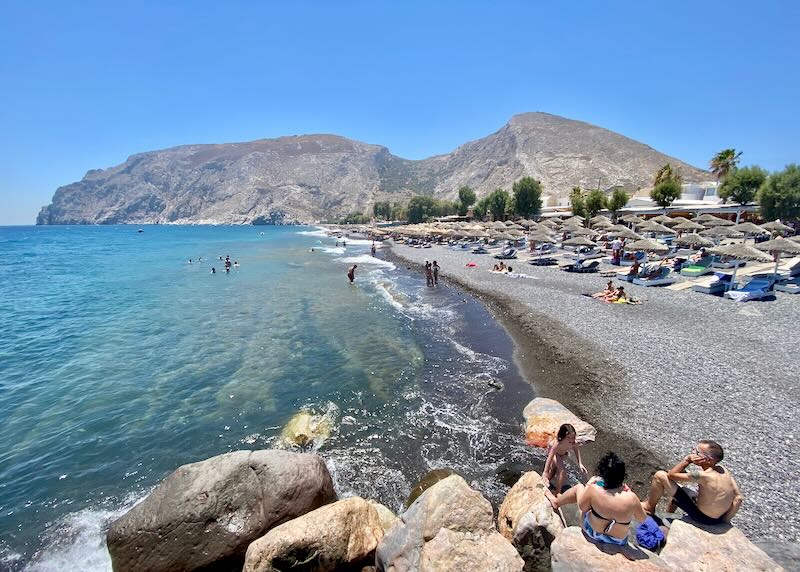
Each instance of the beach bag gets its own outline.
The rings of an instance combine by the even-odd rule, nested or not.
[[[639,525],[636,531],[636,537],[637,541],[640,546],[649,550],[654,551],[663,546],[665,542],[665,537],[658,525],[652,517],[648,516],[648,518]]]

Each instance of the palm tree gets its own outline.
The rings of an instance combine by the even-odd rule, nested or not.
[[[715,175],[718,185],[729,173],[737,168],[737,164],[742,153],[731,148],[729,149],[725,149],[717,153],[710,162],[711,172]]]

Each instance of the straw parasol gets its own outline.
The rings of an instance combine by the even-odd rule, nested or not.
[[[495,234],[492,237],[500,240],[515,240],[514,236],[508,233],[503,232],[499,232]]]
[[[754,234],[764,234],[766,229],[763,228],[750,222],[743,222],[730,227],[732,229],[744,233],[745,235]]]
[[[761,228],[771,232],[783,232],[788,230],[792,230],[792,228],[782,223],[778,219],[761,225]]]
[[[733,230],[729,227],[717,226],[698,232],[701,236],[717,238],[741,238],[745,235],[743,233]]]
[[[506,225],[501,221],[496,221],[489,225],[490,228],[503,231],[506,229]]]
[[[563,246],[575,246],[579,247],[584,246],[593,247],[597,246],[595,243],[582,236],[571,238],[567,240],[562,243]]]
[[[515,222],[511,220],[506,220],[508,221],[504,221],[505,226],[508,228],[512,227],[513,226],[517,224]]]
[[[579,215],[575,215],[566,219],[564,222],[565,223],[575,222],[579,224],[583,224],[585,218]]]
[[[616,225],[604,231],[607,236],[614,237],[636,240],[644,238],[642,236],[634,232],[628,228],[624,226],[620,225]]]
[[[734,226],[735,224],[734,222],[729,220],[716,217],[711,218],[713,219],[709,219],[703,222],[704,226],[708,227],[727,226]]]
[[[519,238],[525,236],[523,232],[521,230],[515,229],[508,229],[510,230],[506,230],[507,234],[514,236],[515,238]]]
[[[693,218],[694,221],[699,223],[703,223],[708,220],[713,220],[718,218],[711,214],[707,213],[703,214],[701,214]]]
[[[653,232],[660,234],[676,234],[676,231],[656,222],[647,221],[638,226],[640,231]]]
[[[538,224],[545,226],[551,229],[559,228],[559,224],[550,219],[546,220],[542,221]]]
[[[670,217],[664,214],[662,214],[647,220],[649,221],[666,225],[673,224],[677,224],[672,217]]]
[[[639,217],[635,215],[632,214],[621,216],[621,220],[631,223],[640,223],[644,220]]]
[[[759,250],[772,253],[775,257],[775,268],[773,276],[777,274],[777,272],[781,254],[785,254],[796,255],[800,254],[800,244],[791,240],[781,237],[780,237],[761,243],[757,244],[756,247]]]
[[[707,238],[701,236],[695,233],[690,233],[677,238],[672,242],[675,244],[695,249],[703,247],[709,247],[714,245],[713,241]]]
[[[523,226],[515,223],[513,223],[509,225],[507,223],[507,230],[515,230],[520,231],[526,229]]]
[[[687,231],[702,230],[706,228],[703,225],[693,221],[685,220],[685,221],[675,225],[673,228],[674,230]]]
[[[664,244],[648,239],[640,239],[625,245],[626,250],[635,251],[644,251],[658,253],[663,253],[668,251],[671,249]]]
[[[685,217],[681,216],[676,216],[678,217],[672,217],[671,220],[672,224],[676,224],[675,225],[686,222],[690,222],[690,220]],[[662,224],[667,224],[669,227],[669,223],[664,223]]]
[[[570,228],[569,230],[573,236],[593,236],[598,235],[596,231],[586,228],[578,227],[580,228]]]
[[[739,260],[746,260],[762,262],[768,262],[772,259],[763,252],[743,243],[735,243],[710,249],[709,253],[719,256],[725,256]],[[735,280],[738,267],[734,266],[733,273],[731,277],[731,286],[735,285]]]
[[[534,225],[538,224],[531,220],[523,218],[516,223],[525,228],[529,228],[532,226],[536,226]]]
[[[610,220],[603,216],[600,217],[600,218],[594,221],[590,221],[589,224],[592,228],[607,228],[615,225]]]
[[[528,240],[535,243],[546,243],[555,244],[555,240],[545,233],[541,232],[538,232],[533,234],[529,235]]]

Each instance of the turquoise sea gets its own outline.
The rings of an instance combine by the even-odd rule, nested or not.
[[[315,227],[209,227],[133,226],[0,227],[0,570],[111,570],[103,539],[105,526],[179,465],[237,449],[285,447],[280,430],[299,410],[322,416],[331,426],[330,436],[311,445],[328,463],[340,494],[372,497],[399,511],[413,483],[430,468],[454,468],[496,503],[505,490],[494,475],[504,461],[533,461],[521,438],[521,410],[533,394],[512,362],[512,341],[480,303],[452,287],[427,288],[421,274],[369,254],[368,241],[348,240],[344,249]],[[347,283],[345,269],[358,263],[356,285]],[[240,263],[226,275],[220,255]]]

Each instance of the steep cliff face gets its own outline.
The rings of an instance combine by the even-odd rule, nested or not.
[[[520,176],[531,175],[542,181],[548,194],[565,195],[574,186],[596,187],[599,178],[602,185],[623,184],[634,187],[648,185],[655,171],[668,161],[679,167],[686,180],[708,179],[708,174],[630,139],[598,127],[542,113],[517,115],[497,133],[464,145],[449,154],[414,162],[394,156],[384,147],[362,143],[333,135],[303,135],[243,143],[212,145],[191,145],[133,155],[125,163],[108,169],[90,171],[82,180],[57,189],[52,204],[42,208],[36,224],[189,223],[247,223],[268,217],[270,212],[283,211],[291,218],[309,220],[363,210],[376,200],[402,201],[414,194],[432,194],[439,197],[454,198],[460,185],[471,185],[480,196],[498,187],[508,188]]]

